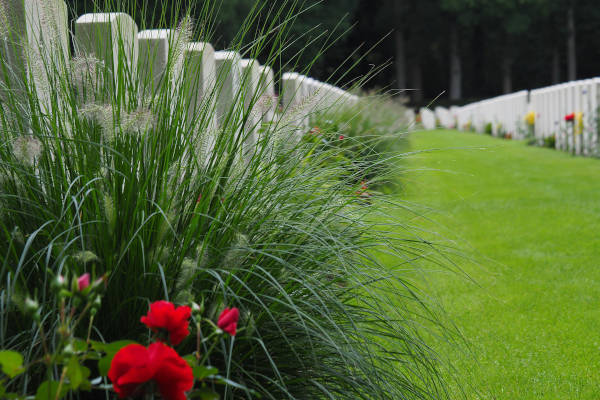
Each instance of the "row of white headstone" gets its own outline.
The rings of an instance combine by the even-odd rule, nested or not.
[[[547,139],[554,138],[556,149],[583,155],[597,155],[600,132],[599,110],[600,102],[600,78],[596,78],[569,82],[528,91],[521,91],[449,109],[438,107],[433,111],[424,107],[420,111],[421,123],[425,129],[434,129],[438,126],[466,130],[472,130],[482,133],[490,128],[493,136],[509,135],[516,139],[532,138],[541,144]]]
[[[273,68],[261,65],[256,59],[244,59],[240,53],[232,51],[215,51],[210,43],[200,42],[182,43],[181,68],[175,79],[180,79],[182,83],[192,80],[195,93],[188,93],[191,107],[206,107],[202,102],[211,97],[215,103],[210,124],[216,128],[220,125],[239,99],[240,92],[247,93],[244,97],[244,107],[250,118],[249,125],[256,125],[263,121],[272,121],[290,112],[296,113],[295,122],[302,128],[308,128],[308,115],[318,108],[325,109],[337,104],[352,104],[358,102],[358,97],[342,89],[297,73],[283,73],[280,84],[281,99],[275,94],[276,84]],[[107,66],[116,76],[119,68],[124,68],[158,85],[171,60],[173,52],[169,47],[178,42],[179,29],[160,29],[139,31],[133,19],[125,13],[95,13],[82,15],[74,23],[73,43],[77,57],[92,57]],[[4,51],[0,50],[4,63],[13,64],[14,70],[26,69],[39,88],[38,95],[42,102],[48,101],[50,87],[39,74],[32,73],[31,60],[42,59],[48,64],[58,60],[68,63],[70,51],[67,6],[63,0],[9,0],[8,8],[0,11],[12,17],[6,21],[9,25],[5,30],[22,42],[17,46],[7,46],[8,40],[5,35]],[[7,47],[31,49],[28,54],[12,54]],[[264,107],[268,109],[261,112],[249,112],[248,107]],[[214,96],[216,81],[220,82],[219,92]],[[188,66],[194,73],[187,74],[183,66]],[[187,114],[194,114],[196,110],[190,109]]]
[[[598,120],[599,112],[600,78],[595,78],[570,82],[533,90],[530,93],[529,111],[535,112],[535,138],[543,139],[554,135],[556,142],[556,148],[562,150],[584,155],[598,155],[598,137],[600,125]]]
[[[455,115],[457,107],[450,107],[450,109],[438,106],[433,111],[428,108],[424,107],[419,110],[419,116],[422,124],[424,128],[429,130],[434,129],[439,126],[448,129],[452,129],[456,128],[456,115]]]

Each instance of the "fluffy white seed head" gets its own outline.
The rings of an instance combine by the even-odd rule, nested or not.
[[[121,111],[119,121],[115,120],[115,114],[112,105],[108,104],[98,105],[100,104],[88,103],[80,109],[81,115],[85,118],[94,121],[99,124],[102,129],[104,138],[109,142],[113,140],[115,136],[115,132],[120,131],[124,133],[142,133],[150,130],[154,128],[156,124],[156,116],[147,108],[141,107],[132,112]]]
[[[15,139],[13,143],[13,153],[16,158],[21,162],[28,165],[33,165],[36,159],[41,155],[42,149],[42,145],[40,141],[36,138],[30,135],[26,136],[21,136]]]
[[[92,56],[78,56],[73,58],[70,63],[71,75],[78,98],[82,102],[93,99],[93,94],[97,92],[101,87],[103,83],[104,62]]]

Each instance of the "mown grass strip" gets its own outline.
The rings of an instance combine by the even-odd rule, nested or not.
[[[424,237],[448,246],[447,252],[472,280],[434,265],[425,266],[440,273],[426,274],[429,284],[471,345],[460,350],[453,346],[442,345],[442,352],[455,363],[459,379],[465,385],[466,398],[503,399],[596,399],[600,396],[600,309],[597,302],[600,297],[600,234],[600,160],[577,158],[553,150],[529,147],[522,143],[455,131],[414,132],[409,139],[414,153],[407,158],[404,176],[405,191],[398,196],[403,201],[420,205],[421,215],[412,217],[412,225],[422,227]]]

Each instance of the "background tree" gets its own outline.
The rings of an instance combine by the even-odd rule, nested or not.
[[[449,43],[449,98],[454,101],[462,99],[462,49],[461,49],[464,36],[476,25],[479,18],[479,13],[474,0],[440,0],[440,6],[444,13],[443,16],[445,21],[447,21],[447,27]]]
[[[517,90],[541,87],[567,79],[580,79],[600,75],[600,36],[596,33],[600,22],[600,8],[597,0],[384,0],[375,3],[371,0],[300,0],[298,6],[306,11],[297,14],[288,39],[290,44],[276,69],[311,69],[307,73],[319,79],[348,83],[372,73],[383,66],[387,66],[367,81],[367,88],[398,89],[405,97],[408,93],[413,106],[421,106],[436,98],[436,104],[455,104]],[[210,27],[212,41],[216,48],[226,48],[238,31],[256,0],[216,0],[215,11],[219,17],[216,25]],[[170,9],[158,0],[139,0],[135,18],[141,26],[156,27],[153,23],[157,15]],[[263,7],[262,19],[253,22],[255,28],[264,22],[270,8],[293,2],[284,0],[260,0]],[[68,3],[76,9],[72,17],[90,9],[94,0],[72,0]],[[196,9],[207,2],[193,2]],[[267,55],[258,55],[263,63]],[[184,4],[184,0],[173,0],[173,2]],[[323,55],[311,64],[317,54]],[[286,65],[283,59],[293,61]]]
[[[394,43],[395,45],[394,60],[396,76],[396,82],[397,88],[401,91],[407,88],[407,78],[406,45],[406,34],[405,30],[407,21],[405,17],[407,13],[406,2],[401,0],[388,0],[387,5],[393,12],[393,19],[395,23],[394,30]]]

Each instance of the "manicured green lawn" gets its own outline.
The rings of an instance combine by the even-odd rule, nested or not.
[[[452,346],[439,345],[439,350],[454,362],[468,398],[503,399],[600,399],[600,160],[573,157],[553,150],[529,147],[522,143],[455,131],[413,132],[410,139],[412,151],[439,149],[408,156],[408,170],[404,173],[405,191],[398,196],[404,201],[414,202],[427,216],[413,218],[413,224],[432,231],[422,235],[455,247],[453,259],[472,279],[429,265],[428,284],[471,345],[471,354]]]

